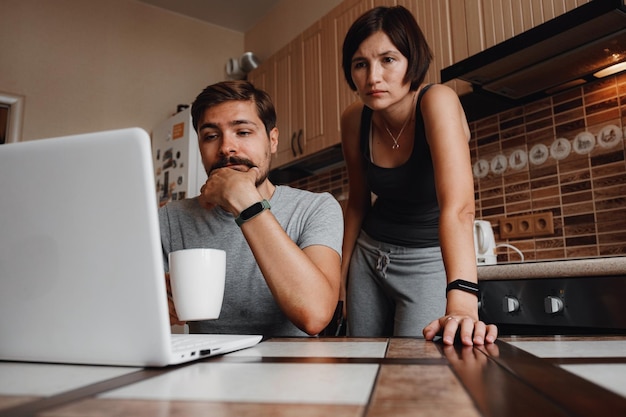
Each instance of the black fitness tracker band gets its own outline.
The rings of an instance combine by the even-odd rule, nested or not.
[[[236,224],[240,227],[246,222],[250,220],[258,215],[264,211],[271,208],[270,203],[264,199],[243,210],[235,220]]]
[[[447,298],[447,293],[451,290],[457,289],[463,291],[479,296],[479,287],[476,283],[464,280],[459,279],[449,283],[446,288],[446,296]]]

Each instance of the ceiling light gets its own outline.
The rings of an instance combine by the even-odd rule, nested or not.
[[[599,78],[601,78],[615,74],[622,71],[626,70],[626,61],[622,62],[620,62],[612,65],[594,73],[594,77]]]

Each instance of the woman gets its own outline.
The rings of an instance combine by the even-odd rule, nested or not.
[[[342,276],[342,299],[346,299],[348,334],[355,336],[423,336],[429,340],[442,333],[444,343],[452,344],[457,333],[464,345],[491,343],[497,338],[497,328],[479,321],[477,303],[477,270],[473,246],[474,192],[468,143],[470,134],[463,110],[455,93],[444,85],[423,85],[432,56],[424,37],[414,18],[407,9],[398,6],[373,8],[356,20],[346,35],[343,46],[343,67],[345,79],[361,100],[345,109],[341,119],[342,143],[348,171],[350,191],[345,218]]]

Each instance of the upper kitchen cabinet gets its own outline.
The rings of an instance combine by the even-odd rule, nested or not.
[[[296,111],[292,104],[292,87],[293,83],[291,78],[292,58],[291,45],[289,44],[274,55],[270,57],[248,74],[247,79],[258,88],[267,92],[270,96],[274,104],[277,115],[277,126],[279,130],[278,152],[273,156],[272,167],[277,166],[278,161],[288,159],[291,151],[291,144],[294,140],[290,133],[293,129],[293,115]]]
[[[453,37],[452,42],[455,54],[452,64],[484,50],[569,11],[586,3],[591,0],[530,0],[526,1],[512,0],[446,0],[450,5]]]
[[[352,24],[359,16],[373,7],[373,2],[369,0],[346,0],[322,18],[322,39],[325,59],[322,70],[322,77],[326,82],[324,100],[324,113],[326,120],[327,132],[325,147],[340,143],[341,139],[340,122],[340,115],[346,107],[358,99],[356,93],[349,88],[344,76],[342,66],[342,48],[345,35]]]
[[[300,110],[298,106],[299,101],[294,97],[298,82],[296,76],[297,72],[294,68],[295,64],[295,55],[293,45],[294,44],[290,43],[277,52],[272,58],[274,65],[274,74],[273,74],[275,86],[273,99],[277,115],[277,126],[279,130],[279,139],[278,150],[273,159],[272,163],[272,167],[279,166],[290,159],[293,147],[294,147],[298,128],[298,122]]]
[[[440,22],[447,30],[448,38],[441,36],[439,45],[432,45],[435,55],[439,54],[444,60],[437,59],[437,73],[440,74],[440,70],[474,55],[584,4],[591,0],[530,0],[526,1],[510,0],[443,0],[437,4],[440,11]],[[472,87],[468,82],[458,79],[452,79],[445,83],[451,87],[461,96],[472,92]],[[441,11],[447,9],[447,20]],[[438,21],[433,18],[433,22]]]
[[[253,70],[247,74],[247,80],[252,83],[255,87],[263,90],[269,94],[275,106],[277,114],[277,126],[279,129],[279,153],[282,146],[285,146],[285,140],[282,128],[288,129],[289,126],[284,126],[290,119],[289,115],[290,107],[289,103],[283,104],[281,100],[282,95],[278,95],[276,79],[276,66],[277,56],[272,56],[262,62]]]
[[[450,65],[453,61],[452,29],[450,15],[460,1],[450,0],[431,1],[413,0],[398,0],[397,4],[406,7],[415,17],[431,49],[433,55],[433,59],[430,66],[424,81],[427,83],[436,83],[440,82],[440,70]]]
[[[322,23],[318,21],[299,36],[294,45],[297,56],[296,65],[296,86],[295,97],[299,102],[296,106],[299,110],[297,117],[297,138],[296,142],[297,152],[292,152],[295,158],[312,154],[324,148],[326,144],[326,126],[324,112],[326,88],[324,88],[328,80],[324,78],[322,70],[327,60],[322,44]]]
[[[262,62],[252,71],[247,75],[247,80],[252,83],[256,87],[265,91],[274,99],[275,91],[274,68],[274,61],[272,56],[271,58],[266,60]]]
[[[327,79],[322,75],[322,70],[328,61],[327,53],[322,45],[322,22],[318,21],[271,57],[267,61],[249,74],[248,79],[261,88],[266,84],[275,104],[279,131],[279,149],[272,162],[272,168],[277,168],[318,151],[327,146],[326,137],[326,116],[325,109],[328,105],[325,99],[329,89],[326,85]]]

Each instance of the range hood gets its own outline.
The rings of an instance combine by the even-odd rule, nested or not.
[[[626,61],[626,7],[623,0],[594,0],[442,70],[441,75],[442,82],[458,79],[471,83],[471,92],[460,96],[469,120],[474,120],[551,95],[557,92],[598,79],[593,74],[617,63]]]

